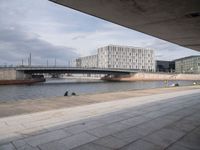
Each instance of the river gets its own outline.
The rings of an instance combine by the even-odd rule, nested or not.
[[[69,93],[74,92],[78,95],[96,93],[111,92],[116,91],[133,90],[142,89],[155,88],[164,87],[167,85],[162,81],[140,82],[106,82],[99,80],[88,80],[66,79],[47,79],[47,81],[43,83],[39,83],[31,85],[4,85],[0,86],[0,102],[10,101],[17,100],[21,100],[25,99],[29,100],[31,99],[46,98],[50,97],[63,96],[66,91],[69,91]],[[173,83],[179,83],[180,86],[191,85],[193,84],[193,81],[172,81],[168,83],[169,86]]]

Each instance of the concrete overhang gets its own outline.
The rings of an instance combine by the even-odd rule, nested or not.
[[[200,0],[50,0],[54,2],[68,7],[103,19],[123,26],[141,32],[145,33],[164,40],[189,48],[200,51]]]

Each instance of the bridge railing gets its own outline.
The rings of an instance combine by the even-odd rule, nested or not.
[[[19,66],[21,67],[16,67],[17,70],[68,70],[66,69],[73,70],[93,70],[108,71],[115,71],[130,72],[137,72],[141,71],[137,69],[132,69],[116,68],[107,68],[91,67],[73,67],[59,66],[55,66],[57,67],[53,66],[52,67],[50,66],[46,67],[42,66],[30,66],[32,67],[28,66],[30,67],[24,66],[23,67]]]

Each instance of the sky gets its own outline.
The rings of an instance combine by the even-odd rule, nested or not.
[[[153,37],[112,23],[103,20],[51,2],[47,0],[0,0],[0,65],[20,65],[23,59],[24,64],[27,64],[27,60],[30,52],[32,56],[32,65],[46,65],[48,60],[48,65],[54,65],[56,59],[57,65],[69,65],[69,61],[81,56],[85,56],[97,53],[97,48],[111,44],[130,46],[151,48],[155,50],[156,59],[161,60],[171,60],[182,57],[192,55],[200,55],[200,53]]]

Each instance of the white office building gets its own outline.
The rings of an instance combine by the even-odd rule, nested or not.
[[[91,68],[98,67],[98,60],[97,62],[98,56],[96,55],[90,55],[92,56],[81,57],[77,59],[76,60],[76,67]]]
[[[124,46],[111,45],[99,48],[98,49],[98,54],[96,55],[84,57],[77,59],[77,67],[90,67],[109,68],[130,69],[135,69],[149,71],[155,71],[155,61],[154,50],[146,48],[141,48],[125,46]]]
[[[103,47],[98,49],[98,67],[103,68],[113,68],[132,69],[137,69],[142,70],[155,71],[155,61],[154,50],[150,49],[141,48],[124,46],[110,45],[109,46]]]

